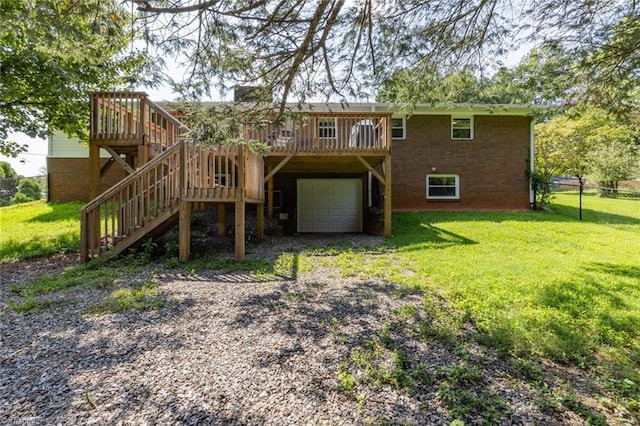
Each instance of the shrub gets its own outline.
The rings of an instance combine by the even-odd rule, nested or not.
[[[18,185],[17,192],[12,199],[12,204],[22,203],[39,200],[42,198],[42,192],[41,188],[39,184],[36,179],[30,178],[21,179]]]

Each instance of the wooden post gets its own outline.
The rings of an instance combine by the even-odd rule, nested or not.
[[[187,262],[190,254],[190,229],[191,207],[190,202],[183,201],[186,194],[186,165],[187,161],[186,154],[186,146],[183,141],[180,146],[180,166],[179,189],[180,196],[179,211],[179,260],[183,262]]]
[[[217,235],[220,239],[225,237],[226,213],[226,206],[224,203],[220,203],[219,205],[218,203],[218,211],[217,215],[218,219],[217,224]]]
[[[86,211],[83,206],[80,213],[81,224],[80,239],[80,245],[81,261],[86,263],[89,259],[88,238],[88,224]]]
[[[189,202],[181,201],[179,211],[179,259],[182,263],[188,261],[190,253],[190,229],[191,207],[191,203]]]
[[[91,141],[89,147],[89,198],[94,199],[100,195],[100,174],[101,169],[100,160],[100,147],[94,143],[96,142]]]
[[[145,143],[143,144],[138,146],[138,167],[140,167],[147,163],[149,160],[150,153],[149,152],[149,145]]]
[[[384,165],[385,167],[385,177],[384,200],[384,238],[390,238],[392,234],[392,187],[392,180],[391,159],[391,155],[387,154],[385,157]]]
[[[273,180],[274,178],[273,176],[268,180],[267,185],[267,194],[268,202],[267,215],[269,219],[273,219],[274,210],[273,195],[274,188],[274,184]],[[268,169],[268,173],[270,174],[272,168],[269,164]]]
[[[236,261],[243,261],[245,256],[245,201],[236,201],[235,204],[235,257]]]
[[[256,208],[257,212],[257,224],[256,222],[257,230],[257,238],[259,239],[263,239],[264,237],[264,203],[259,203]]]

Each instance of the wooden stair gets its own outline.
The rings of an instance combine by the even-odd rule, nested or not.
[[[177,144],[155,158],[86,205],[81,210],[81,253],[83,260],[105,255],[116,255],[140,242],[140,240],[160,227],[166,228],[167,223],[175,223],[178,217],[180,197],[180,145]]]
[[[158,236],[172,228],[177,222],[180,227],[180,258],[185,261],[189,252],[189,222],[191,211],[204,203],[235,204],[236,213],[243,218],[236,226],[236,259],[244,258],[244,208],[246,202],[262,205],[264,201],[264,162],[261,156],[249,151],[248,146],[201,146],[184,137],[188,129],[174,117],[139,93],[97,93],[92,96],[92,120],[90,142],[93,180],[99,183],[100,171],[98,153],[100,147],[112,152],[113,160],[128,169],[129,175],[90,202],[81,209],[81,257],[85,261],[102,256],[114,256],[138,244],[149,236]],[[119,155],[136,156],[137,170],[130,167]]]

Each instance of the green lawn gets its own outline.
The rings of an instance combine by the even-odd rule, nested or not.
[[[628,195],[617,198],[611,198],[601,197],[595,191],[584,192],[582,201],[583,207],[583,221],[595,223],[607,224],[623,228],[628,225],[635,226],[640,224],[640,197],[630,198]],[[567,192],[560,192],[555,194],[551,206],[552,210],[557,213],[575,218],[579,218],[579,208],[580,200],[578,191],[569,191]]]
[[[578,221],[558,214],[529,213],[407,213],[394,215],[396,235],[389,244],[397,250],[396,256],[414,272],[398,279],[404,282],[444,293],[461,313],[472,320],[495,346],[508,353],[544,356],[557,361],[587,366],[614,348],[627,358],[640,349],[640,254],[637,247],[640,240],[640,225],[628,226],[624,229],[604,225]]]
[[[79,247],[80,224],[79,213],[82,203],[72,203],[56,204],[39,201],[0,208],[0,262],[2,262],[63,252],[77,251]]]
[[[365,253],[344,252],[334,261],[346,275],[379,276],[398,284],[425,291],[425,310],[435,294],[441,296],[456,314],[458,326],[468,322],[476,327],[478,342],[497,349],[503,356],[519,359],[550,360],[562,364],[579,366],[595,378],[606,399],[620,402],[621,406],[640,417],[640,209],[592,196],[587,220],[579,221],[573,203],[575,195],[562,194],[551,208],[553,212],[498,213],[494,212],[440,212],[398,213],[393,216],[393,238],[385,244],[390,253],[374,257]],[[639,206],[639,201],[627,201]]]
[[[353,249],[348,241],[328,248],[313,247],[300,253],[284,253],[271,266],[255,260],[236,264],[239,268],[257,274],[282,270],[302,271],[320,265],[336,268],[338,274],[380,277],[402,288],[421,291],[424,295],[425,310],[433,320],[430,326],[441,336],[457,336],[466,324],[472,324],[476,341],[497,350],[501,355],[527,368],[529,360],[542,365],[547,361],[578,367],[595,379],[601,390],[594,393],[611,412],[621,409],[633,413],[632,418],[640,419],[640,201],[607,199],[589,194],[584,198],[585,220],[578,221],[576,193],[558,194],[548,212],[441,212],[397,213],[393,215],[393,237],[381,246],[362,250]],[[0,209],[2,260],[33,256],[53,252],[78,249],[78,204],[35,204]],[[81,267],[19,289],[31,296],[56,290],[60,280],[67,288],[73,272],[85,286],[101,280],[111,269],[89,264],[86,270]],[[349,371],[343,371],[343,387],[351,386]],[[538,383],[541,396],[547,395],[546,385]],[[193,259],[185,268],[196,268],[199,259]],[[433,309],[435,299],[442,301],[444,308]],[[573,405],[569,394],[563,401]]]

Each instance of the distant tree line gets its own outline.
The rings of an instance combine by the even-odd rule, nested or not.
[[[43,188],[42,183],[36,178],[30,178],[19,176],[9,163],[4,161],[0,161],[0,206],[4,206],[34,201],[39,200],[43,198]]]

